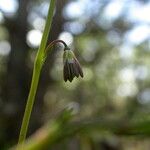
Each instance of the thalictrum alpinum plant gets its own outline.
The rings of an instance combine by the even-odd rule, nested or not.
[[[50,54],[50,50],[52,47],[53,46],[59,42],[63,44],[64,46],[64,53],[63,57],[64,69],[64,79],[65,83],[68,79],[71,83],[74,77],[79,77],[79,76],[83,77],[83,72],[81,67],[77,59],[74,54],[67,45],[64,41],[60,40],[55,40],[53,41],[46,47],[48,36],[50,30],[54,12],[56,1],[57,0],[51,0],[50,3],[48,14],[42,38],[41,43],[36,56],[34,64],[32,80],[28,98],[24,114],[20,132],[18,144],[23,143],[25,140],[28,128],[30,118],[34,102],[38,84],[41,71],[43,65],[48,54]]]

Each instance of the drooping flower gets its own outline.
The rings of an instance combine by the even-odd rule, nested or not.
[[[64,81],[66,82],[68,79],[71,83],[73,79],[75,77],[79,78],[78,77],[80,76],[83,77],[83,72],[79,62],[73,52],[74,51],[71,51],[67,46],[64,50],[63,58],[64,68],[63,72],[64,76]]]

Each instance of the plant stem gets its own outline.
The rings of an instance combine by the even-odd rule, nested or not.
[[[64,48],[68,48],[69,50],[69,48],[66,43],[62,40],[56,40],[52,41],[51,43],[48,43],[50,44],[46,47],[45,52],[46,53],[50,50],[52,46],[60,42],[61,43],[64,45]]]
[[[20,143],[24,143],[26,136],[28,128],[30,118],[34,102],[38,84],[41,70],[43,63],[44,51],[46,46],[49,33],[51,26],[53,16],[54,12],[54,11],[56,0],[51,0],[50,3],[48,14],[45,27],[44,29],[44,33],[43,34],[41,43],[39,48],[38,51],[35,61],[34,66],[32,80],[29,95],[27,101],[26,107],[25,110],[21,127],[19,138],[18,144]]]
[[[33,74],[31,86],[30,90],[29,95],[26,106],[23,119],[21,128],[19,138],[18,144],[19,143],[25,142],[24,141],[26,137],[26,135],[28,128],[28,126],[32,110],[34,102],[36,92],[39,80],[40,73],[41,69],[40,65],[39,67],[40,67],[39,69],[35,69],[33,70]],[[37,68],[36,66],[35,68]]]

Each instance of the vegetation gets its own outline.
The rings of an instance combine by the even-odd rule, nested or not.
[[[150,4],[149,0],[145,0],[141,1],[137,0],[130,1],[111,1],[93,0],[82,1],[62,0],[56,2],[56,9],[53,18],[52,27],[51,22],[55,4],[55,0],[38,0],[40,1],[28,0],[14,0],[14,10],[11,11],[4,8],[0,1],[0,87],[0,150],[14,149],[18,149],[33,150],[47,149],[64,150],[100,150],[126,150],[130,149],[149,150],[150,122],[150,97],[149,60],[149,18],[145,16]],[[65,80],[71,80],[66,82],[63,81],[63,53],[61,45],[57,45],[50,50],[43,66],[42,62],[47,45],[56,39],[63,40],[74,52],[83,67],[84,78],[74,78],[75,74],[70,78],[66,76]],[[31,79],[32,83],[36,78],[36,85],[30,98],[35,101],[32,113],[31,113],[33,102],[30,108],[29,115],[25,120],[25,127],[22,131],[23,135],[20,139],[20,143],[24,141],[30,115],[31,117],[27,134],[27,140],[16,148],[19,132],[30,87]],[[34,61],[39,63],[41,67],[37,67],[37,71],[32,78],[32,72],[36,67]],[[40,47],[39,40],[42,32],[43,36]],[[48,14],[48,7],[51,2],[50,8]],[[138,11],[143,12],[142,17]]]

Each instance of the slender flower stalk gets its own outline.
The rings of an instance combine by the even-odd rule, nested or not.
[[[48,37],[49,32],[51,27],[52,20],[54,12],[54,11],[56,0],[51,0],[50,3],[48,14],[45,27],[44,29],[44,33],[43,34],[41,43],[35,60],[34,66],[32,80],[29,95],[28,97],[26,106],[24,114],[23,119],[19,136],[18,144],[20,143],[24,143],[26,136],[28,128],[30,118],[34,102],[35,96],[37,89],[40,74],[43,63],[44,52],[46,45]]]
[[[35,61],[34,66],[32,79],[31,86],[27,102],[24,114],[20,132],[18,144],[23,144],[25,140],[28,128],[30,118],[34,102],[38,84],[41,71],[43,64],[49,52],[49,51],[53,46],[54,45],[60,42],[61,43],[64,45],[64,53],[63,57],[64,63],[64,79],[65,81],[69,80],[71,83],[75,76],[78,77],[80,76],[83,77],[83,72],[79,63],[73,52],[70,49],[64,41],[60,40],[55,40],[50,43],[46,48],[47,39],[48,37],[48,33],[49,33],[52,20],[52,18],[55,6],[55,0],[51,0],[50,6],[46,23],[42,39],[41,44],[38,51]]]

